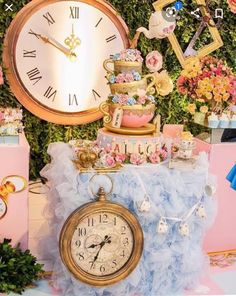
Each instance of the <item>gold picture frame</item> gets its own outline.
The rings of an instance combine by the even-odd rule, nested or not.
[[[223,45],[223,42],[219,33],[218,29],[215,27],[207,25],[208,28],[211,35],[214,41],[204,46],[200,49],[197,51],[197,55],[194,56],[200,58],[209,54],[219,48]],[[173,31],[168,37],[168,38],[177,57],[182,67],[184,68],[185,66],[189,61],[192,57],[192,56],[185,57],[182,49]],[[159,0],[153,3],[154,8],[156,11],[160,11],[165,7],[172,3],[176,2],[176,0]],[[205,0],[196,0],[197,5],[204,5],[200,8],[202,13],[202,14],[211,18],[212,22],[213,22],[212,18],[211,16],[203,6],[207,6]]]

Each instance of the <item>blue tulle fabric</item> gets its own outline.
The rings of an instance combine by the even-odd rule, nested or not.
[[[44,241],[43,246],[54,263],[54,284],[61,289],[63,295],[73,296],[136,296],[179,295],[186,289],[191,289],[197,285],[200,278],[208,265],[208,258],[202,250],[202,242],[207,228],[213,223],[216,211],[215,198],[204,195],[204,187],[209,180],[207,155],[203,153],[199,158],[195,169],[182,171],[176,169],[171,171],[166,165],[152,165],[145,167],[128,166],[117,173],[110,175],[114,181],[113,193],[110,197],[111,201],[119,203],[128,208],[137,216],[142,227],[144,235],[144,248],[141,260],[135,270],[124,280],[115,285],[101,288],[89,286],[75,279],[61,262],[58,247],[58,242],[61,229],[66,219],[75,209],[88,202],[95,200],[88,189],[91,173],[80,174],[75,168],[72,162],[74,156],[71,148],[66,143],[54,143],[49,146],[48,152],[52,160],[42,171],[41,175],[47,178],[51,184],[51,189],[48,197],[50,209],[53,213],[53,234],[47,241],[47,249]],[[204,206],[207,216],[206,218],[201,218],[194,213],[189,217],[187,222],[190,228],[189,236],[184,237],[178,232],[180,222],[168,221],[169,229],[166,234],[158,234],[156,230],[161,217],[184,217],[199,199]],[[149,212],[139,212],[137,206],[144,198],[145,193],[149,196],[151,204]],[[102,185],[108,190],[109,183],[104,179],[102,184],[95,184],[94,191],[96,186]]]
[[[226,178],[231,184],[231,188],[235,190],[236,190],[236,163],[232,168],[228,174]]]

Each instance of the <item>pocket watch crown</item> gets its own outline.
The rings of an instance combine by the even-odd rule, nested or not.
[[[106,201],[106,193],[103,187],[100,187],[97,194],[99,202],[100,201]]]

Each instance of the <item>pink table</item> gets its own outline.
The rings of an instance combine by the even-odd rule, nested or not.
[[[209,144],[198,139],[196,139],[197,147],[197,152],[201,151],[205,151],[209,153],[210,168],[209,169],[210,173],[217,176],[217,189],[216,196],[218,203],[218,211],[216,219],[214,224],[207,234],[204,245],[206,251],[210,252],[228,250],[232,249],[236,249],[236,233],[235,235],[236,223],[235,215],[236,209],[236,191],[230,188],[230,183],[226,179],[226,177],[236,160],[236,143]]]
[[[28,187],[26,184],[26,188],[20,192],[16,193],[10,193],[8,197],[7,210],[6,214],[0,221],[0,236],[7,238],[12,239],[13,245],[21,241],[21,246],[24,250],[28,245]],[[19,145],[0,145],[0,164],[1,162],[0,171],[0,185],[2,181],[6,176],[15,175],[25,178],[28,184],[29,172],[29,156],[30,150],[29,145],[23,133],[22,135],[21,133]]]

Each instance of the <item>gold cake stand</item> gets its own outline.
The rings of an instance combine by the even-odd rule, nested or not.
[[[156,128],[154,124],[149,123],[142,127],[136,128],[137,129],[133,128],[122,127],[118,128],[112,127],[112,126],[109,122],[109,124],[104,123],[104,127],[108,130],[115,133],[126,135],[145,135],[152,134],[155,132]]]

